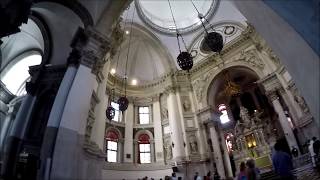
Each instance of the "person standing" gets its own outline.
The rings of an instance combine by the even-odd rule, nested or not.
[[[245,163],[243,162],[241,162],[240,165],[239,170],[240,168],[240,172],[238,173],[237,180],[247,180],[246,169]]]
[[[171,180],[177,180],[176,173],[174,171],[172,174]]]
[[[247,168],[246,173],[247,171],[246,175],[247,173],[247,179],[250,180],[258,180],[257,175],[257,170],[255,166],[254,160],[252,159],[251,159],[247,161],[246,164]]]
[[[202,180],[201,175],[200,177],[198,172],[196,172],[194,178],[194,180]]]
[[[309,143],[308,149],[311,157],[312,162],[312,166],[315,168],[316,167],[316,163],[315,159],[316,155],[314,151],[314,150],[313,146],[314,142],[312,138]]]
[[[294,180],[294,177],[291,171],[293,168],[292,161],[290,155],[284,151],[282,146],[278,141],[274,146],[275,151],[272,157],[273,166],[275,171],[280,177],[281,180]]]
[[[299,153],[297,148],[293,146],[292,145],[291,155],[292,153],[293,157],[298,157]]]
[[[313,145],[314,153],[315,153],[317,157],[319,157],[320,147],[320,140],[319,140],[315,137],[312,138],[314,142]]]

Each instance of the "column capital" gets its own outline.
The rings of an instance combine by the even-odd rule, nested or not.
[[[274,91],[267,91],[266,94],[271,100],[272,101],[280,99],[279,98],[276,92],[276,90],[272,90]]]
[[[151,97],[153,104],[155,102],[159,102],[160,100],[160,94],[156,94],[152,96]]]
[[[107,60],[107,58],[105,58],[106,53],[110,50],[111,40],[102,34],[91,27],[89,27],[85,29],[79,28],[74,37],[72,41],[71,46],[73,49],[68,59],[69,63],[73,64],[77,64],[79,63],[93,70],[91,72],[97,75],[100,72],[104,65]]]
[[[176,86],[171,85],[167,87],[166,87],[164,91],[165,94],[170,94],[171,93],[175,94],[178,90],[178,87]]]

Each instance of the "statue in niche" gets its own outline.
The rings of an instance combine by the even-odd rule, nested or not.
[[[262,119],[261,121],[260,117],[261,116],[263,112],[258,112],[260,111],[255,110],[255,112],[254,112],[252,121],[253,125],[262,123]]]
[[[188,139],[190,139],[190,144],[189,142],[191,153],[197,153],[198,151],[198,147],[197,143],[196,138],[195,136],[192,136]]]
[[[166,143],[168,144],[164,147],[165,153],[165,159],[167,160],[171,160],[172,158],[172,148],[170,144],[171,143]]]
[[[241,106],[240,107],[240,117],[242,121],[242,124],[243,122],[245,126],[249,126],[251,121],[250,118],[248,111],[245,107]]]
[[[191,110],[191,106],[190,101],[188,98],[189,97],[185,97],[183,103],[183,108],[185,112],[189,112]]]
[[[166,108],[162,108],[161,115],[162,113],[162,118],[164,119],[168,119],[168,110]]]
[[[303,97],[301,96],[300,95],[297,89],[295,88],[293,91],[294,100],[295,100],[302,110],[304,112],[308,112],[309,110],[305,101]]]
[[[191,142],[190,141],[190,145],[191,153],[197,153],[198,151],[198,149],[197,142],[195,141]]]

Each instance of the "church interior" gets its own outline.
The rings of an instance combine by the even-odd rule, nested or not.
[[[320,139],[319,97],[320,13],[320,0],[277,1],[273,0],[240,1],[234,0],[20,0],[5,0],[0,2],[0,147],[0,179],[9,180],[22,179],[33,180],[81,180],[178,179],[193,180],[199,173],[199,180],[214,179],[237,179],[240,163],[253,159],[260,174],[258,179],[277,179],[278,175],[273,160],[275,143],[281,143],[292,162],[292,172],[297,179],[306,180],[320,179],[319,171],[320,161],[310,151],[311,138]],[[208,172],[212,174],[209,179]]]

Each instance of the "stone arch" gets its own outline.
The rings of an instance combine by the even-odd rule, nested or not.
[[[124,138],[123,137],[123,136],[121,132],[118,128],[114,127],[108,127],[105,132],[105,136],[109,131],[114,131],[118,134],[119,140]]]
[[[210,96],[213,96],[210,93],[211,88],[214,81],[218,76],[219,74],[225,70],[233,68],[240,67],[246,68],[250,70],[256,74],[259,79],[260,79],[265,76],[265,75],[262,70],[256,67],[254,67],[247,63],[242,61],[237,61],[239,62],[233,62],[229,64],[227,64],[221,69],[215,70],[211,75],[210,71],[208,74],[209,76],[206,82],[209,82],[205,84],[203,92],[205,92],[204,96],[202,100],[203,104],[203,107],[212,106],[213,104],[213,102],[209,100],[211,100]]]
[[[150,140],[151,141],[155,140],[154,139],[153,135],[151,131],[147,130],[143,129],[145,130],[139,130],[139,131],[135,133],[134,140],[137,141],[138,141],[140,135],[145,134],[147,134],[149,136]]]

